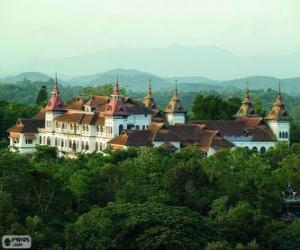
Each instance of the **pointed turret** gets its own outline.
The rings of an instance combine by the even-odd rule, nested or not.
[[[144,98],[144,101],[143,102],[145,106],[146,107],[154,111],[157,110],[157,107],[152,94],[151,80],[149,80],[149,85],[148,89],[147,94]]]
[[[64,109],[64,103],[62,98],[60,95],[60,93],[58,85],[57,75],[56,73],[55,81],[53,85],[53,87],[51,93],[51,97],[45,109],[45,111],[60,111]]]
[[[249,88],[247,82],[247,88],[245,94],[244,100],[242,102],[241,106],[235,116],[237,118],[253,117],[258,116],[255,111],[255,110],[251,101]]]
[[[186,112],[178,96],[177,81],[176,79],[175,84],[175,88],[174,93],[170,100],[166,109],[165,110],[167,120],[170,125],[172,125],[178,123],[185,123]]]
[[[290,120],[290,118],[286,110],[285,111],[285,106],[283,102],[282,97],[280,85],[280,82],[279,85],[276,99],[272,106],[272,108],[268,114],[265,119],[268,120],[277,120],[286,121]]]
[[[186,111],[184,109],[183,105],[182,105],[180,100],[178,96],[177,81],[176,79],[175,84],[175,88],[174,93],[170,100],[166,109],[165,110],[166,113],[186,113]]]
[[[113,92],[111,96],[110,100],[104,112],[104,115],[113,116],[123,116],[127,115],[127,113],[124,106],[123,100],[120,95],[119,90],[119,86],[118,77],[117,75],[117,79],[114,85]]]
[[[281,91],[280,86],[280,82],[279,85],[276,99],[272,106],[272,108],[268,114],[265,118],[266,121],[269,126],[273,132],[276,136],[278,141],[284,141],[289,143],[290,142],[289,137],[290,139],[290,120],[291,120],[286,110],[285,111],[285,106],[282,99]]]

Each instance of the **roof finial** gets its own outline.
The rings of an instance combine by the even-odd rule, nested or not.
[[[175,95],[179,94],[178,93],[178,87],[177,84],[178,86],[177,82],[178,82],[176,78],[175,83]]]
[[[119,84],[118,79],[118,75],[117,73],[116,83],[115,81],[113,93],[114,96],[118,96],[119,94]]]
[[[278,93],[281,93],[281,82],[279,80],[278,85]]]
[[[55,72],[55,83],[58,84],[58,81],[57,72]]]

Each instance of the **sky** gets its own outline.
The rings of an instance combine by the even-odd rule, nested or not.
[[[32,60],[46,58],[62,58],[104,50],[109,48],[126,47],[136,48],[147,47],[165,47],[175,44],[185,46],[216,46],[239,55],[266,55],[287,54],[300,51],[300,1],[296,0],[158,0],[39,0],[0,0],[0,67],[8,67],[21,64]]]

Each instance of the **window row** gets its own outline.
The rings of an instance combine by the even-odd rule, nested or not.
[[[288,138],[288,132],[279,132],[279,138]]]
[[[70,148],[74,150],[75,151],[80,149],[83,150],[89,150],[90,146],[88,142],[86,142],[82,141],[81,143],[78,141],[69,139],[63,139],[55,138],[54,141],[54,145],[59,147]],[[51,146],[51,141],[50,137],[45,137],[39,137],[40,144],[45,144]],[[100,142],[96,142],[95,145],[95,150],[97,151],[101,151],[105,148],[104,143]]]

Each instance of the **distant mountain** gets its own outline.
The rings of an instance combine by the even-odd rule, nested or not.
[[[262,89],[267,90],[265,89],[270,89],[277,90],[278,88],[278,84],[280,81],[282,91],[292,95],[299,94],[300,92],[300,77],[294,78],[284,79],[266,76],[250,76],[252,77],[248,77],[236,79],[228,81],[224,81],[219,84],[221,86],[225,88],[231,88],[233,87],[241,89],[245,89],[246,88],[246,84],[248,81],[249,88],[255,90]]]
[[[117,68],[117,69],[112,70],[101,73],[81,76],[62,79],[59,78],[59,83],[72,86],[78,85],[87,86],[93,86],[115,82],[118,74],[120,84],[127,87],[130,90],[138,92],[145,92],[149,85],[149,79],[151,79],[153,91],[161,91],[174,89],[174,81],[178,79],[178,86],[180,91],[187,92],[192,92],[204,90],[229,91],[236,90],[245,90],[247,81],[249,84],[249,88],[255,90],[263,89],[265,90],[269,89],[278,90],[278,82],[280,82],[282,91],[292,95],[300,94],[300,77],[284,79],[267,76],[252,76],[225,81],[218,81],[199,76],[183,77],[163,77],[150,73],[132,69]],[[14,83],[25,79],[33,81],[48,81],[51,77],[46,74],[38,72],[26,72],[17,75],[1,79],[0,82],[7,83]]]
[[[218,80],[231,79],[254,75],[267,75],[277,77],[295,77],[299,75],[300,56],[300,52],[286,55],[279,55],[271,56],[267,55],[246,57],[239,56],[234,54],[229,51],[213,46],[203,46],[187,47],[174,45],[164,48],[113,48],[93,53],[60,59],[45,59],[26,63],[21,67],[10,69],[13,71],[31,71],[48,72],[54,68],[61,74],[75,75],[79,76],[101,72],[116,68],[130,68],[165,76],[195,76],[199,75]]]
[[[24,79],[34,81],[32,82],[39,81],[48,81],[51,77],[48,75],[43,73],[37,72],[25,72],[14,76],[11,76],[1,79],[2,82],[9,83],[15,83],[19,81],[23,81]]]
[[[188,76],[184,77],[164,77],[164,79],[170,82],[174,83],[175,80],[182,83],[194,83],[207,84],[211,84],[215,85],[219,83],[219,81],[214,80],[207,78],[199,76]]]
[[[172,86],[169,82],[162,78],[153,74],[136,70],[130,69],[122,69],[120,68],[101,73],[90,75],[76,77],[69,79],[66,83],[74,85],[99,85],[107,83],[112,83],[116,81],[117,75],[119,78],[119,82],[126,87],[131,90],[136,91],[146,91],[149,85],[149,79],[151,79],[153,89],[158,90],[164,89],[168,89]]]

